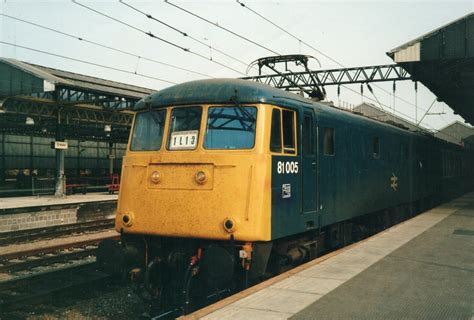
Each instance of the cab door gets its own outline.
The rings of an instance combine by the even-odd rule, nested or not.
[[[303,214],[313,213],[317,212],[318,193],[317,186],[317,147],[316,145],[317,141],[316,137],[317,133],[317,125],[313,110],[309,111],[304,111],[302,125],[302,177],[302,204]]]

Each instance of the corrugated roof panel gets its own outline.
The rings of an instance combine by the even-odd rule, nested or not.
[[[54,83],[44,79],[35,75],[31,72],[28,72],[23,69],[19,68],[8,63],[0,63],[0,95],[8,96],[9,95],[15,95],[37,93],[45,92],[48,88],[54,87]]]
[[[138,97],[142,97],[156,91],[151,89],[136,86],[113,81],[85,75],[60,70],[42,66],[35,66],[38,68],[53,75],[57,76],[63,79],[73,83],[78,86],[82,86],[89,89],[93,89],[95,87],[99,90],[104,90],[108,87],[108,91],[113,91],[118,90],[123,93],[128,92],[129,95],[133,94]]]
[[[108,80],[61,70],[45,67],[24,62],[9,58],[0,58],[0,65],[3,63],[27,73],[33,76],[47,81],[53,84],[70,87],[71,88],[84,89],[110,95],[117,95],[127,97],[135,98],[139,99],[156,91],[151,89],[136,86]],[[51,87],[49,84],[47,87]]]
[[[466,29],[469,29],[473,27],[472,25],[474,20],[474,13],[470,13],[454,21],[444,25],[429,32],[419,37],[399,46],[386,53],[393,58],[394,53],[412,45],[417,42],[421,42],[436,35],[441,31],[445,30],[449,27],[458,23],[466,23],[467,21]],[[473,56],[472,54],[469,56]]]
[[[470,13],[446,25],[394,49],[388,52],[389,56],[411,74],[413,79],[422,83],[437,96],[438,100],[446,103],[458,114],[470,123],[474,123],[474,92],[473,88],[474,80],[474,13]],[[412,58],[410,48],[418,43],[420,47],[418,60]]]
[[[37,77],[55,83],[57,83],[72,84],[66,80],[64,80],[42,70],[36,66],[31,64],[26,63],[15,59],[9,58],[0,58],[0,61],[4,62],[13,67],[17,68]]]
[[[420,44],[421,43],[417,42],[412,45],[400,50],[400,51],[395,52],[394,59],[394,61],[398,63],[401,62],[419,61],[420,59]]]

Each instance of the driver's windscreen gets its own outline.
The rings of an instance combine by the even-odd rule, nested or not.
[[[257,113],[257,107],[246,107],[236,106],[234,107],[213,107],[209,108],[204,144],[204,148],[209,149],[252,149],[255,143],[255,133]]]
[[[202,107],[179,107],[172,110],[170,121],[170,128],[167,148],[170,150],[195,150],[198,142],[202,111]]]
[[[131,142],[131,151],[156,151],[161,149],[163,137],[165,117],[166,115],[166,110],[155,110],[151,111],[143,112],[136,114],[134,127]]]

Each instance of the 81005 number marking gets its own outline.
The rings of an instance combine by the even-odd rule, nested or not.
[[[293,161],[278,161],[277,164],[277,173],[280,174],[297,174],[299,170],[298,163],[299,162]]]

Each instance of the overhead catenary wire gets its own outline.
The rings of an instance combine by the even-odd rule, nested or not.
[[[160,81],[171,84],[178,84],[172,81],[143,74],[115,67],[105,65],[76,58],[71,57],[38,49],[4,41],[0,41],[0,44],[2,44],[15,47],[48,55],[65,59],[90,65],[107,69],[121,72],[134,75],[140,76],[142,77]]]
[[[441,131],[437,129],[430,125],[425,124],[425,128],[421,127],[415,122],[413,122],[413,124],[422,130],[434,132],[439,132]],[[364,95],[365,98],[372,101],[373,102],[379,103],[380,105],[385,107],[389,109],[390,108],[388,105],[384,104],[373,98]],[[405,113],[398,111],[395,112],[397,113],[413,121],[415,120],[415,118]],[[347,87],[347,89],[357,94],[359,94],[359,92],[349,87]],[[449,134],[445,134],[448,136],[455,138],[455,137]],[[394,113],[392,114],[396,116],[396,114]],[[385,111],[384,109],[384,112],[389,113]]]
[[[379,104],[381,108],[384,112],[386,112],[379,100],[373,91],[373,90],[368,82],[367,84],[366,82],[366,85],[369,90],[375,99]]]
[[[288,31],[256,11],[250,8],[241,1],[237,0],[235,1],[242,6],[274,26],[288,34],[299,41],[299,43],[302,43],[319,53],[325,57],[329,60],[344,68],[348,68],[344,64],[334,59],[320,50],[317,49]],[[371,92],[375,99],[367,96],[362,93],[362,97],[377,103],[380,105],[382,110],[384,105],[390,111],[390,107],[386,105],[381,103],[371,88],[369,88],[370,92]],[[393,93],[394,97],[398,98],[399,100],[416,107],[421,110],[426,111],[426,109],[420,108],[416,105],[398,96]],[[416,119],[409,115],[405,113],[399,111],[393,110],[393,114],[397,113],[402,115],[411,120],[415,120],[415,126],[417,123]],[[392,95],[392,93],[379,86],[376,84],[373,85],[390,95]],[[359,93],[354,90],[346,85],[341,86],[355,93]],[[424,126],[429,127],[432,129],[430,130],[438,131],[438,130],[429,125]],[[164,0],[165,2],[169,3],[169,0]],[[442,116],[441,118],[446,121]],[[384,112],[388,112],[385,109]]]
[[[266,50],[275,54],[279,55],[277,52],[254,41],[240,35],[231,30],[221,26],[201,16],[186,9],[175,4],[168,0],[164,0],[164,2],[182,11],[206,22],[236,36],[265,49]],[[324,56],[337,64],[342,67],[347,68],[343,64],[332,58],[328,55],[310,45],[305,42],[297,37],[291,34],[294,38],[303,43]],[[273,25],[284,31],[287,33],[289,33],[281,27],[276,24],[255,11],[250,9],[248,6],[244,5],[241,1],[237,1],[240,5],[250,10]],[[363,95],[365,97],[382,105],[379,101]],[[374,84],[378,88],[384,91],[389,93],[391,96],[391,93],[380,87]],[[356,92],[345,85],[341,85],[345,88],[351,91]],[[413,105],[413,104],[397,96],[400,100],[404,101]],[[412,117],[400,112],[397,112],[412,119]]]
[[[70,0],[74,3],[88,10],[114,21],[118,23],[126,26],[134,30],[144,34],[151,38],[162,42],[188,53],[221,66],[232,71],[240,74],[245,75],[244,73],[225,64],[200,54],[173,42],[165,39],[154,34],[150,31],[146,31],[131,24],[109,15],[90,7],[83,4],[75,0]]]
[[[428,109],[427,110],[421,118],[417,123],[417,127],[418,126],[429,112],[436,101],[437,99],[435,98]]]
[[[390,108],[387,104],[383,104],[377,99],[375,95],[374,96],[375,100],[369,97],[364,95],[364,97],[374,102],[380,103],[379,104],[384,114],[388,114],[392,113],[392,115],[396,116],[396,113],[402,115],[408,119],[412,120],[412,124],[418,129],[420,129],[423,131],[434,133],[438,133],[442,131],[438,129],[437,129],[430,125],[424,124],[424,128],[420,126],[422,120],[418,121],[413,117],[405,113],[398,111],[392,112],[388,112],[381,106],[384,106],[388,108]],[[444,135],[450,137],[458,141],[458,137],[454,136],[454,135],[443,132],[441,133]],[[426,111],[425,115],[427,115],[429,110],[431,109],[434,104],[436,100],[436,98],[435,98],[428,109]],[[354,90],[353,89],[348,87],[347,89],[354,92],[354,94],[358,92]],[[442,117],[441,117],[448,126],[450,124]]]
[[[259,17],[277,28],[281,30],[292,37],[325,57],[329,60],[344,68],[348,68],[345,65],[333,58],[321,51],[317,49],[305,41],[304,41],[295,35],[291,33],[276,23],[267,18],[263,15],[247,6],[246,4],[239,0],[236,0],[236,3],[253,13]],[[384,92],[399,99],[399,100],[404,102],[412,106],[416,106],[415,104],[390,92],[382,87],[376,84],[373,85],[378,88]],[[343,87],[347,89],[347,86],[343,85]],[[420,110],[426,111],[424,108]]]
[[[279,53],[259,43],[233,31],[207,19],[199,15],[188,10],[173,3],[168,0],[164,0],[164,2],[184,12],[210,24],[223,30],[250,43],[251,43],[263,49],[276,55],[280,55]]]
[[[263,19],[277,28],[283,31],[295,39],[309,47],[322,55],[333,62],[346,69],[346,66],[334,59],[330,57],[330,56],[315,48],[306,42],[286,30],[282,27],[272,21],[256,11],[250,8],[241,1],[236,0],[236,2],[256,15]],[[373,99],[365,95],[361,92],[361,96],[379,104],[383,109],[382,105],[389,109],[391,108],[381,103],[371,88],[370,87],[370,91],[375,99]],[[413,117],[399,111],[397,112],[403,115],[408,118],[414,120]],[[352,89],[345,85],[341,86],[355,93],[358,93]],[[384,89],[374,84],[377,88]],[[170,1],[165,0],[166,3]],[[390,96],[392,94],[389,92]],[[416,119],[415,122],[416,124]]]
[[[153,20],[159,23],[192,40],[195,42],[200,44],[231,59],[240,63],[246,66],[248,65],[247,63],[209,44],[192,36],[188,33],[181,30],[153,16],[122,0],[119,0],[119,2],[133,10],[145,16],[149,19]]]
[[[3,16],[17,21],[50,31],[71,38],[103,48],[117,52],[140,59],[144,60],[176,69],[192,73],[198,75],[210,78],[214,78],[212,76],[199,72],[157,60],[136,54],[114,47],[106,45],[86,39],[82,37],[77,36],[49,27],[42,25],[29,21],[8,15],[0,13]]]
[[[236,0],[236,2],[253,13],[266,21],[290,36],[295,39],[298,40],[301,45],[301,43],[303,44],[325,57],[329,60],[341,66],[342,66],[339,62],[332,58],[328,55],[317,49],[308,43],[289,32],[285,29],[267,18],[261,14],[247,6],[242,2],[238,0]]]

